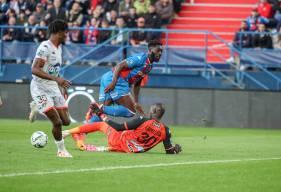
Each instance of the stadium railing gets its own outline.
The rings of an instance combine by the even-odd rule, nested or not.
[[[126,41],[119,45],[112,45],[109,43],[120,35],[118,33],[102,43],[94,45],[78,44],[74,43],[66,44],[63,48],[63,54],[64,60],[68,61],[67,65],[63,68],[63,73],[69,67],[75,64],[89,63],[91,65],[80,73],[73,77],[73,79],[83,76],[86,72],[104,62],[111,63],[117,63],[125,57],[137,53],[142,52],[146,50],[146,46],[134,47],[130,45],[129,40],[132,32],[137,31],[143,31],[149,33],[162,33],[162,40],[165,44],[162,58],[155,66],[158,72],[163,73],[188,73],[188,71],[196,71],[206,78],[210,78],[213,72],[230,82],[234,86],[242,89],[246,86],[243,83],[243,78],[248,78],[263,89],[268,90],[269,88],[266,84],[266,82],[262,82],[248,71],[239,70],[236,65],[230,63],[231,67],[227,70],[224,69],[225,64],[214,65],[207,61],[207,54],[210,52],[219,57],[226,64],[226,58],[210,46],[208,44],[209,38],[215,39],[229,48],[231,52],[236,52],[240,54],[241,58],[245,59],[253,66],[261,70],[276,82],[276,89],[280,89],[281,80],[267,69],[264,64],[266,64],[266,58],[263,64],[255,61],[251,55],[253,51],[241,49],[243,50],[238,49],[217,35],[209,31],[179,30],[157,29],[140,29],[124,28],[121,33],[126,36]],[[4,66],[2,61],[11,60],[32,60],[34,56],[36,49],[39,44],[34,42],[14,41],[10,42],[1,40],[0,53],[0,69],[3,73]],[[198,34],[202,35],[202,41],[201,45],[195,46],[174,46],[169,44],[169,35],[174,33],[183,34]],[[8,28],[17,28],[22,30],[27,27],[21,26],[0,26],[2,40],[4,30]],[[88,27],[81,27],[79,28],[72,28],[69,30],[84,30]],[[101,31],[108,30],[117,30],[110,28],[107,29],[97,28],[95,29]],[[92,84],[100,78],[98,77],[90,83]],[[264,49],[259,51],[263,53]],[[232,77],[234,73],[235,78]]]

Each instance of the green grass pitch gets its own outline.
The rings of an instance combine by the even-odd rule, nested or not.
[[[173,137],[173,142],[181,144],[184,151],[178,155],[166,155],[161,144],[147,153],[139,154],[106,153],[82,152],[76,149],[70,137],[66,139],[66,146],[75,158],[68,159],[56,158],[56,148],[51,133],[51,124],[47,121],[38,121],[32,124],[23,120],[0,120],[0,192],[22,191],[26,192],[57,191],[73,192],[100,191],[129,191],[133,192],[140,191],[157,191],[161,192],[168,191],[221,192],[244,192],[248,191],[259,192],[281,192],[281,130],[205,128],[170,126]],[[41,130],[48,134],[49,138],[48,145],[42,149],[36,149],[30,143],[30,137],[33,131]],[[99,145],[106,145],[106,137],[101,134],[91,134],[86,141]],[[76,126],[72,124],[69,128]],[[19,176],[18,174],[28,174]]]

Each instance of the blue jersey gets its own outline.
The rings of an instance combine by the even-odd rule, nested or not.
[[[149,60],[147,54],[138,54],[140,55],[135,55],[130,57],[125,60],[127,63],[128,67],[121,70],[119,76],[120,77],[122,78],[130,84],[132,84],[138,81],[151,71],[152,67],[152,62],[151,64]]]

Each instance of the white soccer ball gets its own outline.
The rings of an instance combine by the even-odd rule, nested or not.
[[[48,137],[44,132],[40,131],[37,131],[33,133],[31,137],[31,143],[34,147],[38,148],[42,148],[46,146],[48,141]]]

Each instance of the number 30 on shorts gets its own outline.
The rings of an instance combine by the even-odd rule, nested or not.
[[[47,97],[44,95],[39,95],[41,96],[37,96],[37,102],[40,104],[46,103],[47,101]]]

